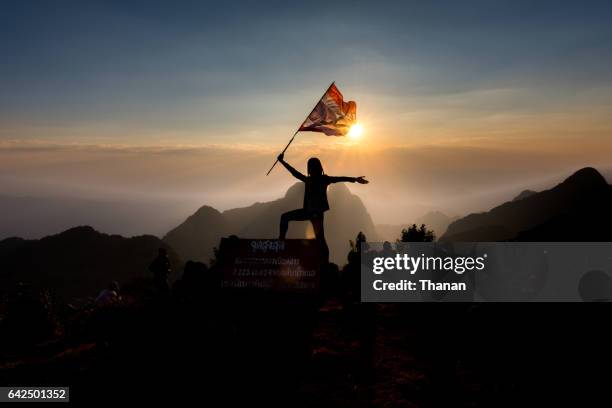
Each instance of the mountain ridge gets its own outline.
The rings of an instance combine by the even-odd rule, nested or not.
[[[0,241],[0,279],[1,287],[6,288],[14,287],[19,282],[53,289],[54,295],[63,300],[69,300],[76,297],[94,296],[112,280],[116,280],[124,284],[136,278],[151,277],[148,267],[157,254],[158,248],[163,247],[168,250],[175,277],[178,269],[182,266],[178,257],[172,249],[158,238],[151,235],[143,235],[126,238],[119,235],[102,233],[89,226],[77,226],[56,234],[37,239],[8,238]]]
[[[444,241],[498,241],[519,239],[524,240],[528,236],[527,231],[539,228],[539,239],[558,240],[552,233],[544,233],[541,226],[547,224],[551,229],[553,220],[559,221],[565,217],[570,217],[575,223],[579,218],[586,222],[598,224],[597,218],[601,219],[606,226],[609,221],[610,213],[605,209],[612,204],[612,188],[598,171],[591,167],[586,167],[577,171],[560,183],[550,189],[529,195],[518,200],[513,200],[499,205],[484,213],[473,213],[450,224],[446,232],[439,240]],[[593,236],[605,237],[607,233],[603,231]],[[577,236],[571,240],[581,240]],[[560,227],[553,227],[558,231]]]
[[[248,206],[230,209],[220,212],[209,206],[203,206],[179,225],[168,232],[163,238],[183,258],[208,262],[213,255],[213,248],[217,246],[221,237],[232,235],[247,238],[276,238],[279,233],[279,225],[281,213],[302,207],[304,188],[303,183],[294,183],[282,197],[268,202],[258,202]],[[330,250],[331,261],[343,263],[349,248],[349,240],[354,239],[358,232],[363,231],[370,240],[377,240],[378,236],[372,220],[363,202],[343,184],[336,184],[329,187],[328,194],[331,209],[326,213],[325,220],[326,237]],[[287,238],[312,238],[313,234],[309,222],[291,222]],[[217,221],[210,222],[210,217]]]

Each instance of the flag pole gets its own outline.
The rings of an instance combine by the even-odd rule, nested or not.
[[[297,130],[292,137],[281,153],[282,154],[284,154],[295,138],[299,130]],[[267,177],[278,162],[278,157],[272,166],[266,174]]]
[[[321,99],[326,95],[329,90],[335,83],[335,81],[333,81],[328,87],[323,94],[317,101],[315,105],[308,115],[307,114],[306,120],[313,113]],[[301,126],[300,124],[300,126],[293,135],[292,137],[281,153],[282,154],[284,154],[295,138],[300,130]],[[267,177],[276,165],[278,162],[278,157],[275,162],[274,162],[272,166],[266,174]]]

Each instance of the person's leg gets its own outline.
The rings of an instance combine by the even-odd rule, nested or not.
[[[325,265],[329,262],[329,249],[326,242],[324,232],[324,218],[323,214],[318,214],[318,215],[310,219],[312,224],[316,239],[319,243],[321,250],[321,263]]]
[[[285,239],[286,235],[288,229],[289,221],[303,221],[308,220],[308,216],[303,209],[299,209],[291,211],[282,214],[280,222],[280,230],[279,239]]]

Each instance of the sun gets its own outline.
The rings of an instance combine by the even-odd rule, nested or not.
[[[348,133],[348,136],[352,139],[357,139],[361,137],[363,133],[363,126],[360,124],[354,124],[350,129]]]

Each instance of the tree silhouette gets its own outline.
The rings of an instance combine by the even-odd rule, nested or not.
[[[418,227],[414,224],[406,229],[402,229],[400,242],[430,242],[434,241],[436,237],[434,231],[427,229],[426,224],[422,224]]]

